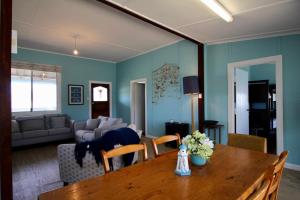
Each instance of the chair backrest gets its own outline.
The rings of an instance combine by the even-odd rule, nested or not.
[[[274,165],[267,170],[265,174],[264,174],[251,186],[247,189],[244,195],[246,196],[246,200],[267,200],[268,198],[268,192],[270,188],[270,186],[272,182],[273,173],[274,169]]]
[[[286,151],[285,151],[280,154],[278,162],[274,165],[274,170],[273,175],[272,184],[270,188],[269,193],[268,195],[271,200],[277,199],[278,195],[278,192],[281,179],[284,167],[286,161],[288,156],[288,152]]]
[[[101,152],[103,163],[105,173],[111,172],[110,171],[110,167],[108,159],[113,157],[120,156],[125,154],[132,153],[140,151],[143,151],[143,159],[146,160],[148,159],[147,148],[146,144],[144,143],[142,144],[136,144],[121,146],[119,147],[106,152],[107,151],[102,150]]]
[[[168,135],[162,136],[158,138],[152,139],[152,144],[155,156],[155,157],[159,156],[158,149],[157,145],[173,141],[177,141],[177,146],[179,146],[181,142],[180,137],[181,136],[177,133],[174,135]]]
[[[259,152],[267,153],[267,142],[266,138],[262,137],[255,136],[243,134],[233,133],[229,133],[228,136],[228,145],[231,146],[248,149],[250,150],[261,151]]]

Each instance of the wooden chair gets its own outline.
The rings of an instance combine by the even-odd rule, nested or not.
[[[154,139],[152,139],[152,145],[154,152],[155,157],[159,156],[157,145],[165,143],[172,141],[177,141],[177,146],[179,146],[181,142],[180,137],[181,136],[177,133],[174,135],[167,135]]]
[[[120,156],[125,154],[132,153],[140,151],[143,151],[143,157],[144,161],[148,159],[147,148],[146,144],[144,143],[142,144],[135,144],[123,146],[116,148],[106,152],[107,151],[102,150],[101,152],[103,163],[104,168],[105,172],[106,173],[110,172],[110,167],[108,159],[113,157]]]
[[[286,151],[285,151],[280,154],[278,162],[275,164],[274,168],[272,184],[268,193],[268,196],[270,200],[274,200],[278,199],[278,192],[281,179],[284,167],[286,161],[288,156],[288,152]]]
[[[273,176],[274,166],[273,166],[269,168],[266,173],[261,176],[253,185],[249,187],[243,195],[246,196],[245,200],[267,200],[268,198],[268,191],[269,191]]]
[[[228,145],[231,146],[248,149],[251,150],[259,151],[265,153],[267,153],[267,142],[266,138],[256,136],[241,134],[233,133],[229,133],[228,136]]]

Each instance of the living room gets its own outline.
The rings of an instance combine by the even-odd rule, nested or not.
[[[57,152],[59,145],[85,141],[96,138],[107,130],[100,127],[101,119],[97,120],[95,127],[78,132],[80,123],[87,125],[100,116],[106,116],[119,121],[113,123],[126,127],[131,124],[136,124],[143,141],[151,147],[151,139],[166,135],[166,122],[188,124],[190,134],[194,129],[201,129],[204,120],[215,120],[221,125],[219,138],[209,137],[217,143],[227,144],[229,132],[237,132],[233,125],[234,121],[230,114],[230,77],[229,71],[231,65],[242,67],[268,63],[274,64],[276,71],[276,142],[276,152],[278,156],[283,150],[289,151],[279,194],[280,199],[287,199],[299,194],[300,156],[298,150],[299,128],[299,81],[297,77],[299,70],[300,25],[297,19],[300,5],[298,1],[248,1],[242,2],[218,1],[233,14],[233,21],[228,23],[220,18],[200,1],[193,0],[185,2],[175,1],[153,2],[129,0],[111,1],[34,1],[13,0],[12,5],[12,29],[17,33],[12,39],[17,41],[16,46],[17,50],[11,54],[10,72],[11,76],[11,112],[9,121],[14,120],[9,135],[12,141],[8,146],[1,137],[1,144],[6,150],[1,150],[1,160],[7,156],[12,160],[12,165],[8,166],[12,171],[13,199],[36,199],[41,193],[51,191],[63,187],[64,182],[61,177]],[[142,126],[135,115],[134,82],[144,85]],[[192,110],[190,96],[185,94],[183,77],[197,77],[200,84],[199,92],[192,102]],[[34,137],[24,138],[24,130],[32,131],[32,127],[44,130]],[[166,71],[171,84],[165,85],[160,79]],[[106,102],[104,111],[95,107],[98,102]],[[7,171],[1,170],[2,183],[9,184],[3,176]],[[6,117],[1,115],[1,129],[5,129],[3,121]],[[29,115],[34,122],[24,125]],[[37,123],[38,119],[44,124],[41,129]],[[148,147],[148,153],[153,156],[152,149]],[[4,200],[5,196],[1,188],[1,195]],[[60,131],[56,128],[69,128]],[[18,130],[13,129],[14,125],[18,126]],[[4,95],[7,88],[2,89]],[[95,91],[100,88],[99,95]],[[10,153],[4,154],[8,148]],[[0,161],[7,166],[7,162]],[[31,187],[25,188],[26,184]]]

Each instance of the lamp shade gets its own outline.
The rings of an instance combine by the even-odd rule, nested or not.
[[[183,86],[184,94],[198,94],[199,92],[199,86],[198,77],[196,76],[186,76],[188,77],[183,77]]]

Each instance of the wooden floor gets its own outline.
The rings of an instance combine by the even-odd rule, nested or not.
[[[36,200],[38,195],[43,192],[62,187],[62,182],[60,181],[59,174],[57,159],[56,154],[56,148],[58,144],[49,144],[46,145],[35,147],[16,150],[13,153],[13,184],[14,200]],[[284,200],[294,199],[300,196],[300,172],[289,170],[285,170],[284,173],[280,188],[279,199]],[[142,139],[147,143],[149,158],[154,158],[152,148],[150,144],[150,139]],[[168,151],[170,148],[164,146],[160,146],[159,151]]]

